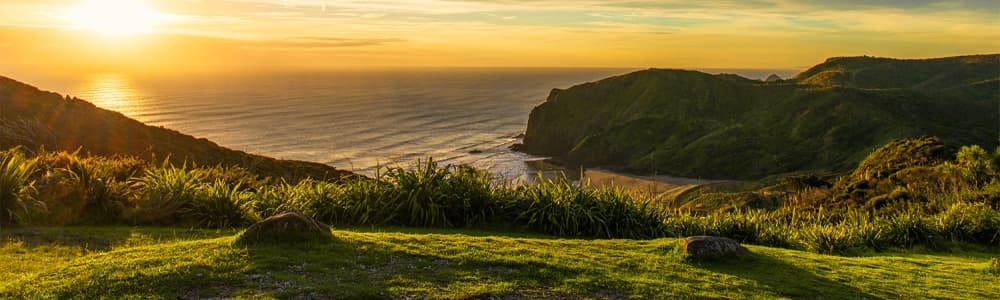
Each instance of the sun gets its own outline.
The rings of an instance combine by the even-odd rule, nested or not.
[[[163,14],[144,0],[83,0],[69,10],[67,18],[74,28],[112,36],[125,36],[151,32],[163,20]]]

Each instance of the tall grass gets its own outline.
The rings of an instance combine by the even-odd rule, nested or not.
[[[34,187],[34,182],[31,178],[37,171],[34,160],[27,158],[18,148],[0,154],[0,227],[7,226],[26,221],[27,216],[34,210],[44,210],[44,205],[35,199],[36,191]]]
[[[145,162],[136,159],[120,158],[85,157],[75,153],[43,153],[35,158],[46,171],[39,179],[39,189],[43,191],[39,196],[39,200],[45,202],[49,209],[47,224],[60,225],[80,222],[95,223],[114,223],[124,210],[131,192],[128,181],[145,168]]]
[[[635,199],[626,192],[618,189],[606,188],[591,190],[579,184],[575,184],[564,178],[544,179],[540,183],[520,188],[513,201],[504,208],[515,223],[522,224],[526,227],[542,232],[556,235],[610,238],[648,238],[662,236],[664,232],[663,222],[657,210],[646,200]]]
[[[240,184],[231,185],[220,179],[211,184],[202,186],[198,191],[197,197],[192,200],[189,205],[180,209],[179,213],[181,217],[205,228],[229,228],[245,226],[259,219],[253,209],[253,194],[242,190]]]
[[[380,180],[387,182],[392,189],[387,194],[392,218],[387,218],[400,225],[440,227],[460,227],[485,221],[493,214],[494,204],[492,192],[492,178],[488,173],[479,171],[466,166],[450,166],[440,167],[429,158],[426,162],[420,163],[411,168],[390,168]]]
[[[290,210],[301,211],[321,221],[337,225],[392,225],[430,227],[463,227],[502,223],[556,236],[599,238],[650,238],[701,235],[727,236],[745,243],[835,253],[917,246],[938,247],[957,241],[1000,247],[1000,213],[994,200],[1000,198],[1000,182],[983,183],[966,192],[941,194],[922,192],[925,200],[879,209],[861,206],[833,211],[823,207],[805,208],[792,204],[770,209],[740,209],[704,214],[665,208],[649,199],[612,188],[595,188],[563,178],[549,178],[533,184],[516,184],[493,178],[489,173],[463,166],[441,166],[429,159],[409,168],[384,168],[373,177],[336,182],[309,180],[289,183],[251,176],[245,170],[228,168],[196,168],[167,165],[156,166],[128,158],[83,157],[76,153],[42,154],[32,159],[16,151],[9,151],[0,162],[0,185],[3,226],[27,222],[30,215],[33,224],[73,224],[84,222],[173,225],[219,228],[237,227]],[[253,182],[251,187],[241,184],[244,177]]]
[[[134,186],[139,196],[135,198],[132,208],[127,218],[138,224],[155,224],[164,225],[178,223],[181,210],[186,208],[198,198],[204,174],[192,172],[184,166],[178,167],[165,165],[160,168],[147,169],[145,175],[135,180]]]

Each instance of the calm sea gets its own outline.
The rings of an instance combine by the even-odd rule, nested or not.
[[[534,158],[507,149],[525,129],[531,108],[543,102],[552,88],[563,88],[631,71],[626,69],[440,69],[434,70],[351,71],[316,73],[276,73],[174,77],[133,76],[111,73],[61,78],[40,83],[22,79],[43,89],[78,97],[152,125],[163,126],[196,136],[206,138],[226,147],[279,158],[319,162],[365,174],[372,174],[378,166],[407,165],[430,156],[443,164],[468,164],[512,178],[525,177],[535,173],[524,162]],[[751,78],[759,78],[771,73],[788,76],[792,71],[742,70],[706,70],[715,73],[738,73]]]

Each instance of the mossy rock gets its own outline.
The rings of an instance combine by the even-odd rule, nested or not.
[[[299,212],[292,211],[273,216],[252,225],[238,236],[236,244],[282,243],[292,243],[316,241],[331,240],[333,237],[329,226],[315,220]]]
[[[697,261],[703,261],[720,260],[737,258],[750,253],[747,249],[734,240],[726,237],[704,236],[692,236],[682,240],[682,247],[686,260]]]

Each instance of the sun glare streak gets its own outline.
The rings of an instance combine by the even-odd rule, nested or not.
[[[155,8],[145,1],[139,0],[83,0],[69,10],[66,17],[74,29],[85,30],[112,36],[126,36],[151,32],[164,20],[164,15]]]

